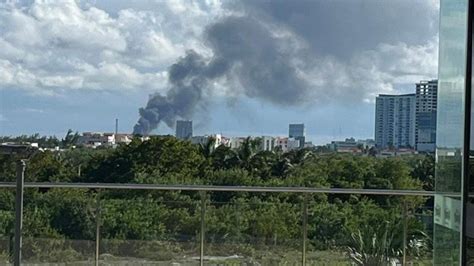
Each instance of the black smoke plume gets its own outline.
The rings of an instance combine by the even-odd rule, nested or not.
[[[203,91],[207,86],[207,78],[203,71],[208,68],[202,57],[194,51],[188,51],[185,57],[181,58],[178,62],[172,65],[169,70],[169,76],[168,81],[170,88],[165,96],[157,94],[151,96],[145,108],[139,108],[140,117],[137,123],[134,127],[134,134],[147,135],[158,126],[161,121],[165,122],[169,127],[173,127],[177,117],[187,118],[191,116],[194,108],[202,99]]]
[[[309,86],[305,80],[299,74],[301,66],[294,61],[301,56],[293,45],[291,37],[280,34],[261,21],[248,16],[241,17],[231,16],[221,20],[207,28],[204,36],[206,45],[211,49],[213,56],[207,60],[203,56],[192,50],[170,67],[169,72],[169,89],[166,95],[156,94],[151,96],[146,106],[139,110],[140,117],[134,128],[134,134],[147,135],[162,122],[172,128],[178,118],[190,119],[199,105],[206,105],[206,95],[212,93],[212,82],[220,78],[224,78],[232,87],[231,95],[236,96],[242,95],[252,98],[256,98],[279,105],[296,105],[306,100]]]

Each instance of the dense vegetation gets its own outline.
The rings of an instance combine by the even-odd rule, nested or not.
[[[96,216],[100,213],[100,228],[103,241],[102,252],[159,260],[168,260],[184,254],[195,255],[198,249],[201,197],[206,201],[206,240],[209,244],[206,252],[215,255],[239,255],[262,259],[268,252],[258,252],[272,249],[274,253],[268,260],[286,261],[289,250],[298,250],[301,244],[302,203],[306,200],[308,208],[308,237],[310,250],[337,250],[363,263],[377,260],[369,255],[380,252],[385,256],[400,257],[401,247],[402,210],[408,209],[410,252],[411,257],[424,256],[430,248],[428,233],[431,224],[421,217],[430,213],[426,211],[426,199],[353,195],[339,195],[275,193],[253,193],[219,192],[209,193],[130,190],[27,189],[25,197],[25,244],[27,251],[24,257],[39,260],[60,260],[65,257],[79,258],[95,247],[78,249],[66,244],[68,239],[95,240]],[[391,158],[319,152],[315,150],[306,149],[287,152],[258,152],[258,143],[250,139],[246,140],[240,149],[232,150],[223,146],[214,149],[212,144],[199,146],[170,137],[153,137],[147,141],[134,140],[131,144],[111,149],[72,148],[61,152],[44,151],[33,156],[28,163],[26,181],[131,183],[152,184],[189,184],[261,186],[287,186],[398,189],[433,189],[433,157],[425,155]],[[9,190],[0,191],[0,238],[11,238],[13,231],[14,192]],[[14,157],[0,156],[1,181],[14,181]],[[386,247],[376,251],[366,250],[373,239],[385,239],[378,246]],[[62,239],[62,242],[28,242],[28,238],[43,239]],[[120,242],[130,238],[137,242]]]
[[[31,135],[9,136],[0,136],[0,143],[37,143],[41,147],[46,148],[65,147],[69,147],[78,142],[79,136],[79,132],[73,132],[70,128],[63,139],[60,139],[55,136],[42,136],[38,133]]]

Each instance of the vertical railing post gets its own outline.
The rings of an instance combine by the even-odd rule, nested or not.
[[[99,265],[100,253],[100,232],[101,214],[100,195],[100,190],[97,191],[96,202],[96,230],[95,249],[95,265],[97,266]]]
[[[20,266],[21,262],[22,246],[22,236],[23,214],[23,196],[24,190],[23,192],[24,182],[24,175],[26,167],[26,160],[20,160],[17,162],[16,173],[16,188],[15,211],[15,231],[14,254],[14,266]]]
[[[407,262],[406,259],[407,259],[406,255],[407,245],[407,235],[408,227],[407,220],[408,213],[406,201],[403,205],[403,245],[403,252],[402,265],[405,266]]]
[[[307,216],[308,218],[307,206],[308,196],[306,195],[304,195],[302,210],[302,220],[303,218],[302,225],[302,265],[305,266],[306,264],[306,250],[307,230]]]
[[[205,191],[200,191],[201,203],[200,222],[200,265],[203,266],[204,264],[204,249],[205,227],[205,219],[206,199],[206,195]]]

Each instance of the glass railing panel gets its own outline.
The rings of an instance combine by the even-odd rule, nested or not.
[[[59,263],[86,264],[93,264],[95,256],[95,240],[96,194],[93,190],[79,189],[37,189],[32,188],[25,189],[24,198],[23,229],[22,264],[29,265]]]
[[[45,264],[94,264],[98,257],[100,265],[199,265],[203,254],[202,260],[205,265],[299,265],[304,260],[307,265],[350,265],[355,263],[366,265],[377,262],[412,265],[431,265],[433,252],[433,197],[344,194],[261,192],[236,192],[163,191],[118,189],[26,188],[25,192],[24,207],[22,263],[26,265]],[[1,193],[0,203],[0,256],[0,265],[12,262],[14,229],[14,191]],[[204,231],[203,245],[201,245],[201,231],[202,227]]]
[[[11,261],[10,251],[11,249],[12,243],[13,245],[12,239],[7,236],[2,236],[0,239],[0,265],[9,265],[9,264]]]
[[[302,257],[302,201],[295,195],[289,195],[281,193],[254,193],[216,192],[209,194],[206,212],[205,254],[204,261],[206,265],[297,265],[301,263]]]
[[[22,265],[28,265],[47,264],[45,265],[64,263],[82,265],[89,265],[94,263],[95,253],[95,242],[91,240],[75,240],[60,238],[59,236],[54,238],[52,237],[45,238],[39,237],[23,237],[22,258]]]
[[[356,195],[339,196],[329,195],[326,199],[319,197],[312,199],[308,206],[308,241],[306,259],[307,265],[400,265],[405,261],[405,265],[432,265],[432,233],[433,227],[431,203],[422,198],[407,198],[388,196],[375,196],[371,197]]]
[[[0,188],[0,265],[8,265],[11,261],[12,255],[11,257],[12,252],[14,232],[14,223],[15,215],[14,211],[15,199],[14,189]]]
[[[175,263],[181,265],[199,265],[200,199],[198,193],[131,191],[112,191],[101,193],[100,234],[100,262],[105,264],[150,265],[171,265]]]
[[[409,220],[410,221],[408,229],[413,229],[414,226],[421,233],[424,234],[426,238],[421,238],[422,241],[413,241],[408,243],[407,256],[407,263],[411,263],[414,265],[433,265],[433,245],[434,223],[433,217],[434,210],[432,205],[429,205],[429,201],[426,205],[414,210],[410,210],[408,214]],[[413,231],[417,233],[418,231]]]

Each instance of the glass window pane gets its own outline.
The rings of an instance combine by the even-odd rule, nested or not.
[[[465,72],[466,52],[465,45],[466,41],[467,1],[441,1],[440,15],[439,52],[439,74],[437,141],[436,159],[437,163],[435,188],[438,193],[435,197],[434,261],[435,265],[451,265],[459,263],[460,233],[461,202],[459,198],[461,195],[463,137],[464,125],[464,112]],[[441,194],[444,192],[451,192],[459,195],[459,197],[446,197]]]

